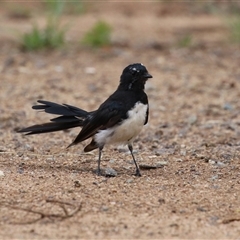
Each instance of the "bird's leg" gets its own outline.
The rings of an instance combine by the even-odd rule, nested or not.
[[[99,153],[98,162],[97,175],[100,176],[101,174],[101,170],[100,166],[101,158],[103,147],[102,145],[100,148],[99,146]]]
[[[136,174],[135,175],[140,177],[141,175],[139,167],[137,163],[133,154],[133,149],[132,144],[128,144],[128,147],[133,159],[134,163],[136,167]]]

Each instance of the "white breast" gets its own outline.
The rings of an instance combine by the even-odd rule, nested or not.
[[[128,118],[121,123],[120,125],[113,127],[109,129],[99,131],[94,137],[95,141],[99,144],[102,145],[115,143],[126,144],[132,142],[134,138],[138,135],[142,128],[145,122],[146,114],[148,106],[139,102],[135,104],[135,105],[128,113]]]

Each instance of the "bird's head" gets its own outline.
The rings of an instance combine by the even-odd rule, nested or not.
[[[146,68],[143,64],[139,63],[135,63],[128,66],[123,70],[120,80],[120,86],[122,86],[127,89],[131,90],[132,89],[144,89],[144,86],[148,78],[152,78],[152,75],[149,74]]]

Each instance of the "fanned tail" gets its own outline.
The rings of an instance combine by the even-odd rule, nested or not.
[[[89,112],[73,106],[65,104],[61,105],[56,103],[51,102],[42,100],[38,100],[39,105],[34,105],[32,108],[36,110],[42,110],[50,114],[61,115],[57,117],[50,120],[51,122],[40,124],[35,125],[25,128],[19,130],[18,132],[22,133],[26,133],[26,135],[45,133],[64,130],[71,128],[78,127],[82,127],[83,125],[84,120],[89,116]]]

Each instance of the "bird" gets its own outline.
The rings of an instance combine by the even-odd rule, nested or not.
[[[89,144],[84,148],[84,152],[89,152],[95,149],[99,149],[98,158],[97,175],[101,175],[101,167],[100,167],[102,152],[105,145],[116,144],[127,145],[136,168],[135,176],[141,176],[140,169],[133,152],[133,142],[140,132],[144,125],[148,124],[149,108],[148,97],[144,90],[146,81],[153,77],[142,63],[133,63],[124,68],[120,77],[120,81],[118,86],[114,93],[109,96],[99,107],[97,110],[91,111],[87,111],[71,105],[65,104],[60,104],[43,100],[37,100],[38,104],[31,107],[35,110],[40,110],[50,114],[57,115],[57,117],[50,119],[50,122],[35,125],[21,129],[18,132],[28,135],[45,133],[63,130],[71,128],[80,127],[82,128],[77,136],[71,144],[67,148],[73,146],[90,138],[91,140]]]

